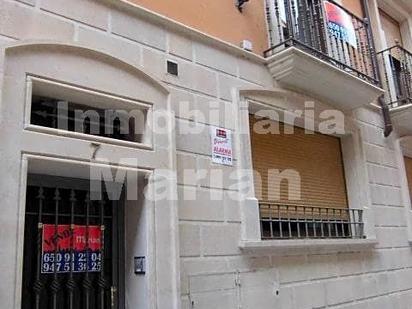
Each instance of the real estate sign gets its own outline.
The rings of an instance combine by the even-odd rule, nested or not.
[[[75,225],[72,232],[70,225],[62,225],[44,224],[42,238],[42,254],[41,271],[43,274],[50,273],[85,272],[99,272],[101,269],[101,230],[100,226],[95,226]]]
[[[355,29],[352,21],[352,17],[344,10],[338,6],[328,1],[324,1],[327,23],[329,32],[335,37],[351,45],[352,47],[357,48],[357,41]]]

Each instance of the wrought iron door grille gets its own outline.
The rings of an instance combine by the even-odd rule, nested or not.
[[[384,76],[382,77],[383,81],[383,85],[386,91],[385,94],[385,99],[390,108],[392,108],[412,103],[412,53],[398,45],[397,45],[378,53],[378,60],[383,72]]]
[[[260,202],[260,219],[262,239],[280,239],[303,238],[364,238],[363,210],[358,209],[317,207],[297,205],[288,205],[265,202]]]
[[[379,80],[377,70],[377,63],[368,20],[363,20],[332,0],[269,0],[274,2],[274,14],[267,13],[270,25],[271,47],[264,52],[265,57],[269,57],[290,47],[295,47],[304,51],[328,63],[375,85],[379,85]],[[349,40],[345,35],[345,29],[328,21],[328,16],[324,5],[331,5],[341,11],[350,19],[349,23],[354,32]]]
[[[56,309],[67,308],[72,309],[76,308],[95,309],[114,308],[117,302],[113,298],[111,288],[116,285],[117,278],[116,263],[113,253],[116,247],[114,233],[116,228],[113,219],[115,211],[113,203],[109,200],[106,194],[101,201],[91,201],[89,190],[85,190],[29,185],[27,189],[24,246],[22,308],[27,309],[31,308],[40,309],[51,308]],[[45,253],[45,245],[50,243],[53,251]],[[75,246],[84,245],[80,252],[76,251]],[[50,239],[45,237],[47,231],[52,231]],[[99,247],[98,251],[92,248],[98,241]],[[64,248],[63,241],[70,245]],[[92,233],[100,235],[92,237]]]

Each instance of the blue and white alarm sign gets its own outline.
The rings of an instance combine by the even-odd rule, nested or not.
[[[219,164],[226,165],[233,165],[232,137],[231,130],[226,129],[212,126],[211,129],[212,156],[212,162]]]

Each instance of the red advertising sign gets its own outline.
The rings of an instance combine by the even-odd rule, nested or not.
[[[357,48],[357,41],[356,34],[354,26],[352,22],[352,17],[344,10],[338,6],[326,0],[324,3],[328,25],[328,29],[331,34],[341,40],[346,42],[351,45],[355,48]]]
[[[61,273],[73,271],[74,272],[99,272],[101,264],[101,230],[100,226],[93,226],[75,225],[72,232],[69,225],[59,225],[45,224],[43,226],[42,249],[42,273],[52,273],[56,272]]]

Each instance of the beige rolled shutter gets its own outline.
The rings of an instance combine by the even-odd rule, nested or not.
[[[406,173],[408,182],[408,186],[411,198],[412,198],[412,158],[408,157],[405,156],[404,158]]]
[[[285,134],[285,125],[280,123],[269,120],[255,119],[254,115],[250,115],[251,143],[252,150],[253,168],[260,176],[255,175],[255,190],[257,198],[262,201],[273,201],[287,205],[297,205],[321,207],[344,208],[348,207],[340,139],[335,137],[312,132],[312,134],[305,134],[305,130],[297,127],[293,127],[293,134]],[[297,200],[299,187],[293,176],[294,173],[290,173],[290,178],[280,182],[280,200],[273,200],[276,190],[275,185],[279,188],[278,184],[268,177],[270,170],[284,171],[289,169],[296,171],[300,175],[301,187],[301,200]],[[279,127],[279,134],[260,134],[256,131],[269,128],[269,126]],[[259,178],[262,180],[260,184]]]

